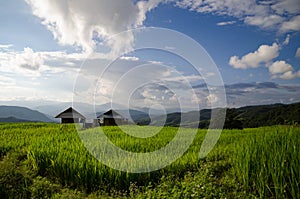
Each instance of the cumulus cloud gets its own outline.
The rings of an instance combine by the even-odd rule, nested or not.
[[[142,1],[138,2],[135,4],[130,0],[116,0],[112,1],[106,0],[88,0],[84,1],[78,0],[68,0],[64,1],[58,0],[46,0],[42,1],[36,0],[25,0],[31,6],[33,14],[41,19],[43,25],[45,25],[52,33],[54,37],[62,45],[72,45],[80,47],[87,52],[93,51],[97,42],[105,42],[105,39],[120,32],[136,27],[141,26],[146,17],[146,13],[157,6],[161,1],[156,0]],[[115,50],[119,48],[123,50],[128,50],[134,37],[129,33],[126,38],[120,38],[111,42],[107,45]]]
[[[146,14],[161,3],[174,2],[179,7],[202,13],[209,13],[234,17],[243,21],[247,24],[258,26],[262,28],[276,28],[283,33],[291,31],[300,30],[299,21],[300,5],[297,0],[283,0],[257,1],[253,0],[245,1],[236,1],[228,0],[224,1],[216,0],[205,1],[199,0],[181,0],[177,1],[171,0],[142,0],[138,1],[126,0],[117,0],[113,1],[105,0],[89,0],[85,1],[75,0],[67,0],[63,1],[57,0],[47,0],[43,1],[33,0],[25,0],[31,7],[34,15],[40,18],[42,23],[51,31],[54,37],[62,45],[72,45],[80,47],[85,51],[90,52],[94,50],[95,46],[100,43],[106,45],[116,52],[117,49],[127,52],[131,50],[131,46],[134,39],[132,34],[125,35],[126,38],[117,38],[105,44],[106,39],[120,32],[137,27],[142,26],[146,18]],[[234,24],[235,20],[216,23],[220,26]]]
[[[276,43],[273,43],[272,46],[265,45],[261,45],[256,51],[248,53],[240,58],[237,56],[232,56],[229,61],[229,65],[233,66],[235,68],[240,69],[255,68],[259,67],[263,65],[267,67],[269,71],[272,76],[272,78],[278,78],[289,80],[287,79],[292,79],[298,77],[299,77],[299,72],[295,74],[293,66],[289,64],[282,60],[277,61],[273,62],[273,59],[277,58],[279,55],[280,46]],[[288,43],[289,41],[289,37],[288,35],[283,43]]]
[[[17,55],[15,61],[17,66],[18,65],[21,67],[26,68],[32,70],[38,70],[40,66],[44,63],[44,60],[39,52],[35,52],[30,48],[27,47],[26,49],[25,47],[23,53]]]
[[[300,22],[299,24],[300,19],[300,15],[293,17],[291,20],[283,22],[281,28],[280,26],[280,31],[284,33],[285,32],[295,31],[299,31],[300,29]]]
[[[180,0],[182,1],[177,1],[176,5],[183,8],[202,13],[211,13],[219,15],[225,15],[236,18],[246,23],[246,24],[258,26],[262,28],[271,29],[277,29],[283,32],[287,32],[292,31],[299,30],[300,28],[297,22],[299,16],[300,10],[300,5],[298,0],[280,0],[258,1],[253,0],[243,1],[237,1],[227,0],[223,1],[217,0],[211,0],[207,1],[199,0]]]
[[[269,71],[271,74],[275,74],[284,73],[291,71],[291,72],[293,71],[293,67],[289,64],[284,61],[277,61],[273,63],[269,66]]]
[[[80,56],[76,54],[68,54],[64,52],[34,52],[31,48],[27,47],[20,51],[16,51],[12,49],[9,49],[5,51],[0,51],[0,85],[3,87],[0,90],[0,100],[14,100],[18,99],[23,100],[35,99],[60,100],[69,100],[72,94],[73,83],[80,65],[75,66],[71,66],[65,62],[69,62],[76,63]]]
[[[250,68],[255,68],[259,67],[262,63],[267,63],[271,61],[273,59],[277,57],[278,57],[280,48],[278,44],[277,43],[273,43],[272,46],[266,45],[261,45],[256,51],[248,53],[241,58],[240,58],[237,56],[232,56],[230,59],[229,64],[235,68],[239,68],[243,69]]]
[[[297,77],[300,77],[300,69],[297,73],[295,72],[294,72],[291,70],[286,72],[280,76],[281,79],[285,79],[288,80],[293,79]]]
[[[55,73],[63,73],[67,67],[70,72],[75,71],[72,69],[78,69],[82,60],[86,58],[83,54],[77,53],[73,53],[69,54],[63,51],[58,51],[50,52],[52,51],[36,52],[31,49],[32,48],[27,47],[20,51],[16,51],[12,49],[8,49],[4,51],[0,51],[0,72],[6,73],[10,73],[19,74],[26,76],[36,76],[41,74],[39,73],[46,73],[49,75]]]
[[[27,70],[34,71],[38,71],[40,67],[40,66],[44,64],[44,59],[41,53],[39,52],[35,52],[30,48],[26,47],[23,51],[19,52],[12,51],[0,52],[0,67],[1,71],[16,71],[22,69],[22,68]]]

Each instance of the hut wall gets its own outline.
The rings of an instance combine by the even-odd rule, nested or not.
[[[124,119],[114,118],[104,118],[103,121],[104,122],[100,125],[105,126],[114,126],[128,124],[128,121]]]
[[[104,118],[104,126],[115,126],[116,124],[115,120],[112,118]]]
[[[79,118],[61,118],[61,122],[62,124],[67,123],[79,123]]]

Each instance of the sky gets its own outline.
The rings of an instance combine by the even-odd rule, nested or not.
[[[249,0],[245,1],[231,0],[133,0],[71,0],[12,0],[0,2],[0,103],[36,106],[54,102],[81,102],[93,104],[102,104],[110,102],[132,107],[150,107],[170,109],[180,107],[189,111],[196,107],[223,106],[237,107],[246,105],[300,102],[300,0],[265,0],[261,1]]]

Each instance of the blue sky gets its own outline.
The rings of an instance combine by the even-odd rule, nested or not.
[[[34,0],[0,1],[0,79],[2,104],[17,103],[21,105],[29,101],[37,105],[46,101],[69,102],[75,99],[82,102],[99,104],[112,101],[113,90],[118,98],[117,103],[132,103],[139,107],[161,104],[167,108],[173,108],[183,101],[181,105],[187,109],[198,103],[202,108],[219,100],[217,94],[211,93],[209,87],[214,85],[207,85],[205,89],[198,85],[209,82],[209,78],[221,78],[224,82],[229,106],[241,106],[250,104],[287,103],[300,101],[300,4],[298,0],[239,1],[227,0],[184,0],[178,1],[164,0],[133,1],[129,0],[103,1],[90,0],[86,1]],[[135,50],[136,36],[130,32],[120,37],[113,35],[135,28],[144,28],[147,27],[158,27],[173,30],[185,35],[202,46],[209,56],[199,57],[199,65],[204,64],[203,59],[212,59],[218,72],[209,72],[198,78],[199,73],[185,60],[170,52],[167,47],[166,51],[149,49]],[[168,38],[152,38],[153,43],[160,42]],[[184,41],[174,41],[174,45],[181,42],[181,48],[186,47]],[[111,68],[105,73],[106,64],[112,62]],[[189,88],[183,83],[182,76],[190,84]],[[134,68],[140,65],[147,65],[138,70]],[[188,89],[198,87],[189,93],[185,93]],[[137,79],[143,74],[143,82]],[[126,95],[128,87],[132,95]],[[135,88],[131,79],[136,79]],[[272,84],[261,84],[264,82],[272,82]],[[117,86],[116,82],[123,82]]]

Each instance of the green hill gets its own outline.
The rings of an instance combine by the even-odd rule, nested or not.
[[[49,122],[53,122],[53,120],[49,119],[46,115],[37,111],[29,109],[30,108],[15,106],[0,106],[0,121],[5,122],[17,122],[32,121]]]
[[[267,105],[247,106],[239,108],[226,108],[226,115],[224,127],[229,129],[234,128],[240,129],[243,128],[251,128],[255,127],[275,125],[280,124],[289,124],[300,123],[300,103],[295,103],[293,104],[277,104]],[[195,117],[195,111],[184,113],[177,112],[168,114],[165,116],[161,115],[154,118],[151,122],[152,125],[161,124],[165,119],[164,126],[178,126],[195,127],[196,124],[200,128],[208,128],[210,123],[212,109],[204,109],[200,111],[200,118]],[[141,118],[139,122],[141,124],[148,124],[144,121],[146,121],[150,124],[149,119]],[[220,109],[218,110],[224,111],[224,109]],[[212,119],[218,119],[217,117]]]
[[[275,104],[271,105],[251,106],[243,107],[235,110],[238,114],[238,118],[242,121],[244,127],[251,127],[266,126],[280,124],[285,124],[300,123],[300,103],[297,103],[293,104]]]

